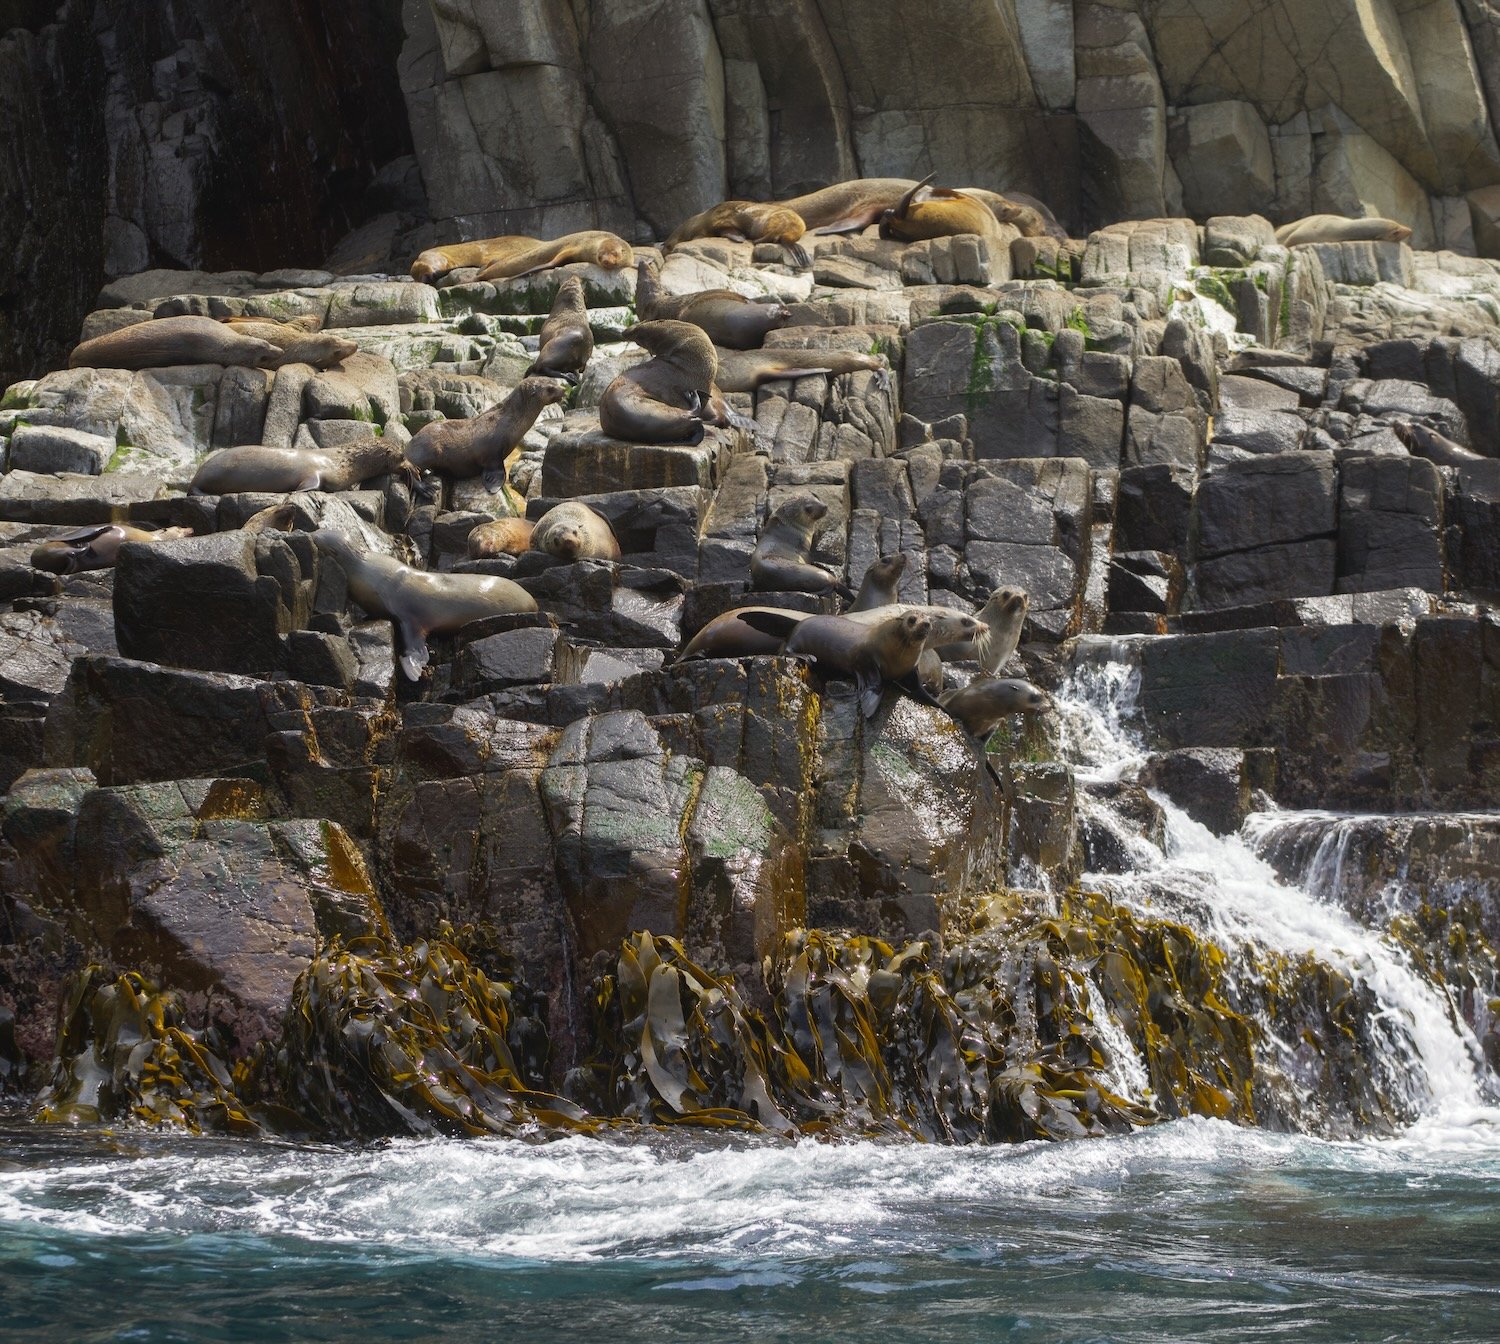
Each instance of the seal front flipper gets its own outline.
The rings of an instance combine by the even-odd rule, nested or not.
[[[317,491],[321,485],[321,475],[315,472],[303,477],[295,487],[295,492]]]
[[[425,631],[409,619],[396,619],[398,640],[402,650],[399,661],[403,673],[410,681],[420,680],[423,670],[428,664],[430,657]]]
[[[812,259],[808,251],[799,243],[784,245],[784,250],[790,257],[794,265],[801,269],[808,269],[812,264]]]
[[[486,491],[492,493],[499,493],[507,485],[507,474],[503,467],[487,469],[482,476],[483,485]]]

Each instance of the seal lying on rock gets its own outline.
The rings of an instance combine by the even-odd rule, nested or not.
[[[908,242],[962,235],[977,235],[985,239],[990,248],[1008,251],[1010,236],[1003,232],[996,215],[987,204],[970,196],[945,188],[929,188],[923,182],[902,197],[897,204],[883,213],[880,222],[880,237]]]
[[[1049,237],[1066,242],[1067,234],[1050,209],[1043,202],[1023,193],[997,193],[983,188],[964,187],[955,189],[958,194],[972,198],[987,206],[998,222],[1015,226],[1023,237]]]
[[[505,578],[468,574],[443,574],[417,570],[385,556],[359,554],[342,533],[324,527],[311,534],[317,549],[334,558],[347,576],[349,595],[370,614],[391,619],[395,624],[400,650],[400,667],[409,680],[417,680],[430,659],[426,639],[433,633],[452,633],[472,622],[494,616],[537,611],[536,601],[519,585]]]
[[[1462,446],[1427,426],[1415,421],[1395,421],[1391,427],[1396,436],[1412,455],[1423,458],[1441,466],[1464,466],[1489,459]]]
[[[501,402],[473,418],[436,421],[421,428],[406,449],[406,460],[419,471],[434,470],[458,480],[482,475],[486,490],[497,491],[505,485],[512,458],[518,453],[521,441],[546,406],[559,403],[567,394],[566,384],[549,378],[527,377]]]
[[[30,563],[34,568],[59,575],[112,568],[116,563],[120,546],[126,542],[152,543],[192,536],[193,529],[185,527],[170,527],[153,531],[123,524],[100,524],[68,530],[40,543],[31,554]]]
[[[898,587],[907,565],[906,553],[898,553],[892,556],[873,561],[867,568],[850,611],[860,612],[894,604],[898,599]]]
[[[768,332],[787,323],[792,313],[785,305],[754,302],[731,290],[714,289],[681,296],[662,295],[655,269],[649,260],[642,258],[637,265],[636,308],[643,321],[666,319],[684,321],[700,327],[709,337],[715,346],[738,350],[759,349]]]
[[[857,685],[863,717],[872,717],[878,709],[884,681],[904,682],[916,669],[932,625],[931,617],[910,613],[890,616],[875,624],[866,624],[841,616],[816,615],[800,620],[787,638],[782,650],[785,655],[810,658],[823,673],[854,679]],[[753,625],[757,618],[753,613],[743,618]]]
[[[174,316],[137,323],[78,344],[69,356],[69,367],[90,367],[135,370],[186,365],[208,364],[268,367],[281,360],[283,351],[273,343],[239,332],[235,328],[211,318],[196,316]]]
[[[526,376],[560,378],[576,385],[595,348],[581,281],[577,276],[568,276],[559,286],[547,320],[541,328],[537,358],[526,371]]]
[[[358,345],[329,331],[319,330],[320,320],[314,316],[283,323],[267,319],[240,317],[224,319],[224,323],[238,334],[266,341],[279,349],[280,356],[265,367],[280,367],[285,364],[302,363],[320,369],[327,369],[358,352]],[[308,321],[317,325],[308,327]]]
[[[1013,655],[1019,643],[1029,604],[1027,594],[1018,588],[1000,587],[995,590],[978,616],[987,628],[987,634],[981,638],[964,640],[942,645],[939,649],[941,656],[947,661],[976,660],[986,674],[995,675]]]
[[[577,501],[564,501],[551,509],[538,520],[531,534],[529,549],[549,554],[568,562],[590,558],[613,560],[620,558],[621,549],[609,523],[589,506]]]
[[[445,245],[422,252],[412,264],[410,274],[419,281],[430,281],[458,268],[481,267],[480,280],[512,278],[571,263],[589,263],[605,269],[620,269],[631,264],[635,258],[630,244],[612,233],[601,231],[582,231],[551,240],[515,235]]]
[[[821,566],[808,561],[807,556],[817,524],[828,514],[828,506],[812,495],[802,494],[785,501],[771,515],[752,553],[749,566],[752,589],[764,592],[804,592],[817,594],[835,590],[848,599],[855,595],[838,576]]]
[[[805,614],[780,608],[749,606],[730,610],[710,620],[694,635],[673,661],[679,662],[694,658],[713,659],[777,654],[795,625],[805,618]],[[764,628],[750,622],[750,617],[765,617]]]
[[[822,374],[837,375],[859,371],[875,372],[878,387],[889,387],[889,368],[884,356],[844,351],[776,348],[763,350],[725,350],[719,360],[718,387],[724,392],[752,392],[764,383],[784,378],[795,378]]]
[[[285,448],[267,445],[247,445],[220,449],[210,454],[198,468],[187,490],[190,495],[215,495],[244,492],[277,493],[316,490],[331,492],[349,490],[370,479],[396,470],[403,465],[402,449],[394,440],[370,436],[323,450]]]
[[[1037,713],[1046,707],[1046,697],[1037,687],[1022,679],[977,678],[965,687],[945,691],[938,698],[939,703],[973,738],[983,743],[1004,718],[1013,713]]]
[[[623,372],[612,381],[600,399],[599,414],[603,433],[628,442],[695,445],[703,440],[705,423],[718,423],[712,404],[719,394],[716,385],[718,361],[713,344],[699,327],[682,321],[662,320],[640,323],[625,332],[626,338],[650,351],[654,357]]]
[[[702,237],[722,237],[736,242],[769,243],[782,245],[800,268],[810,265],[810,258],[799,242],[806,229],[805,221],[796,211],[783,205],[742,200],[729,200],[691,217],[678,226],[666,241],[665,248],[670,249],[683,242]]]
[[[779,203],[783,207],[796,213],[810,231],[819,234],[829,234],[858,231],[879,221],[883,213],[897,204],[901,197],[919,184],[909,179],[870,178],[852,180],[832,185]]]
[[[293,530],[298,510],[296,504],[290,501],[284,501],[260,510],[245,521],[239,530],[254,533],[275,531],[288,532]]]
[[[476,526],[469,534],[467,540],[467,552],[470,558],[491,558],[502,555],[521,555],[530,549],[530,543],[535,524],[527,519],[518,518],[503,518]]]
[[[1318,243],[1403,241],[1411,237],[1411,228],[1399,222],[1380,217],[1354,218],[1328,214],[1317,214],[1300,219],[1277,228],[1275,234],[1277,243],[1287,247]]]

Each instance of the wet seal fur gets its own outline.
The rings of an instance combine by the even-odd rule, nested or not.
[[[526,372],[526,377],[537,376],[560,378],[577,385],[595,348],[581,281],[577,276],[567,276],[559,286],[546,321],[540,330],[538,355]]]
[[[481,267],[479,279],[489,281],[517,277],[578,261],[609,269],[620,269],[633,263],[634,255],[630,244],[610,232],[592,230],[569,234],[550,241],[522,235],[513,235],[449,244],[423,251],[413,262],[409,272],[417,281],[429,282],[457,268]]]
[[[665,296],[661,292],[656,271],[649,259],[642,258],[637,265],[636,307],[642,321],[675,320],[688,322],[701,328],[716,346],[736,350],[759,349],[768,332],[786,324],[792,313],[785,305],[754,302],[731,290],[714,289],[681,296]]]
[[[403,465],[402,448],[393,440],[371,436],[324,450],[285,448],[267,445],[249,445],[220,449],[210,454],[198,467],[187,493],[215,495],[244,492],[279,493],[318,490],[326,492],[346,491],[373,477],[392,472]]]
[[[785,205],[744,200],[729,200],[691,217],[678,226],[663,245],[669,249],[689,240],[706,237],[721,237],[738,242],[777,244],[785,248],[799,267],[811,265],[810,257],[799,241],[806,231],[806,223],[799,213]]]
[[[559,403],[567,394],[566,384],[549,378],[525,377],[502,402],[471,418],[434,421],[420,429],[406,448],[406,460],[419,471],[433,470],[459,480],[481,475],[486,489],[493,492],[501,489],[506,483],[511,458],[518,453],[521,441],[546,406]]]
[[[891,556],[875,560],[868,566],[849,612],[860,612],[894,604],[898,601],[898,588],[908,562],[908,557],[903,551]]]
[[[537,521],[530,537],[529,549],[551,555],[568,562],[584,559],[616,560],[620,558],[621,548],[608,522],[594,510],[581,502],[570,500],[557,504]]]
[[[1029,605],[1027,594],[1019,588],[1003,586],[994,590],[978,617],[989,628],[986,636],[943,644],[939,649],[941,656],[947,661],[976,660],[986,674],[995,675],[1013,655],[1019,644]]]
[[[1462,446],[1427,426],[1415,421],[1394,421],[1391,427],[1396,436],[1412,456],[1420,457],[1441,466],[1461,467],[1487,460],[1484,456]]]
[[[1040,689],[1025,680],[982,677],[970,682],[967,686],[946,691],[938,697],[938,702],[965,730],[977,742],[982,744],[1006,717],[1015,713],[1040,713],[1046,708],[1046,697]]]
[[[624,371],[613,380],[600,399],[599,413],[602,432],[614,438],[637,443],[695,445],[703,441],[705,422],[717,422],[711,404],[718,395],[716,383],[718,360],[713,344],[699,326],[675,320],[656,320],[635,325],[624,333],[626,338],[650,351],[653,357]]]
[[[504,555],[518,556],[530,549],[530,542],[535,523],[523,518],[502,518],[491,522],[478,525],[469,533],[466,544],[468,556],[473,559],[488,558]]]
[[[1318,243],[1405,241],[1411,237],[1411,227],[1382,217],[1356,218],[1327,214],[1318,214],[1302,218],[1277,228],[1275,234],[1277,244],[1288,247]]]
[[[535,599],[516,583],[496,576],[436,573],[415,569],[389,557],[359,554],[342,533],[323,527],[311,535],[318,550],[333,557],[346,575],[350,597],[369,613],[394,621],[401,650],[399,663],[406,678],[417,681],[430,658],[426,637],[436,633],[452,633],[475,621],[498,615],[538,611]]]
[[[136,323],[78,344],[69,356],[69,368],[90,367],[136,370],[186,365],[213,364],[229,366],[270,367],[281,360],[283,351],[273,343],[248,335],[212,318],[196,316],[174,316]]]
[[[241,335],[266,341],[279,349],[280,357],[264,367],[278,368],[290,363],[303,363],[319,369],[327,369],[359,351],[357,343],[320,329],[321,319],[310,316],[283,323],[268,319],[237,317],[223,319],[224,324]]]
[[[30,563],[33,568],[56,574],[68,574],[112,568],[116,564],[120,546],[127,542],[152,543],[192,536],[193,528],[171,527],[153,531],[124,524],[99,524],[68,530],[42,542],[31,552]]]
[[[772,513],[751,555],[749,567],[752,589],[764,592],[802,592],[819,594],[834,590],[847,598],[853,598],[853,592],[832,571],[808,561],[807,557],[817,525],[827,516],[828,506],[810,494],[800,494],[784,502]]]

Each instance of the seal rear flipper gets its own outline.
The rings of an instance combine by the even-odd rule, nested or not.
[[[430,657],[424,630],[407,620],[396,620],[398,640],[402,650],[398,661],[405,676],[412,681],[420,680],[423,670],[428,664]]]
[[[862,669],[856,673],[856,681],[862,716],[866,719],[873,718],[880,706],[884,682],[877,672]]]
[[[918,670],[914,668],[907,673],[893,682],[912,699],[942,709],[940,702],[934,698],[921,682]]]
[[[747,611],[739,614],[736,619],[760,633],[785,640],[795,630],[802,617],[801,613],[782,616],[778,614],[764,611]]]
[[[867,210],[856,215],[846,216],[810,231],[816,235],[831,235],[862,230],[878,218],[878,214]]]
[[[57,534],[46,540],[79,544],[90,542],[96,539],[116,524],[104,523],[77,527]]]
[[[808,269],[812,264],[812,259],[807,249],[797,243],[784,245],[784,250],[799,269]]]
[[[855,591],[842,581],[835,579],[829,586],[845,603],[852,603],[856,597]]]
[[[487,469],[482,476],[482,482],[486,491],[493,493],[499,493],[507,484],[507,474],[503,467]]]

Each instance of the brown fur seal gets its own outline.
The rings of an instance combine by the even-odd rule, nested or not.
[[[706,623],[676,657],[677,662],[692,658],[730,658],[777,654],[794,627],[806,617],[804,613],[769,607],[742,607],[726,612]],[[751,625],[746,618],[752,616],[762,618],[763,628]]]
[[[880,221],[880,237],[907,242],[969,234],[981,236],[991,247],[1008,249],[1009,236],[1002,232],[999,221],[988,205],[972,197],[944,188],[930,189],[923,184],[903,196],[894,207],[884,212]]]
[[[518,517],[500,519],[476,526],[469,534],[467,541],[467,552],[470,558],[490,558],[502,555],[521,555],[530,549],[530,540],[535,525],[531,521]]]
[[[637,265],[636,309],[642,321],[666,319],[689,322],[703,329],[715,346],[740,350],[757,349],[762,345],[768,332],[787,323],[792,315],[785,305],[754,302],[731,290],[715,289],[682,296],[662,295],[655,269],[648,259],[642,258]]]
[[[594,342],[581,281],[577,276],[568,276],[560,284],[547,320],[540,329],[538,357],[526,371],[526,376],[542,376],[563,379],[576,385],[593,352]]]
[[[70,530],[48,539],[37,546],[30,556],[31,567],[55,574],[67,574],[110,568],[116,564],[120,546],[126,542],[154,543],[193,535],[192,528],[174,527],[153,531],[122,524],[100,524]]]
[[[406,449],[406,460],[419,470],[435,470],[458,480],[482,475],[486,489],[494,491],[505,486],[512,457],[519,452],[519,444],[545,407],[560,402],[566,394],[566,384],[547,378],[527,377],[499,404],[472,418],[436,421],[421,428]]]
[[[995,589],[978,618],[988,627],[988,634],[979,638],[956,641],[939,646],[939,652],[948,661],[977,660],[985,673],[994,676],[1013,655],[1019,643],[1029,604],[1027,594],[1018,588],[1003,587]]]
[[[530,539],[530,549],[549,554],[569,562],[589,558],[613,560],[620,558],[621,549],[609,523],[593,509],[578,501],[564,501],[551,509],[537,521]]]
[[[1035,198],[1021,193],[999,193],[976,187],[956,188],[957,193],[977,200],[988,208],[999,223],[1013,225],[1023,237],[1050,237],[1064,242],[1068,235],[1049,208]]]
[[[239,334],[263,340],[279,348],[280,356],[265,367],[277,367],[292,363],[303,363],[319,369],[327,369],[358,352],[358,344],[328,331],[309,329],[301,318],[289,323],[280,323],[272,320],[239,317],[224,319],[224,324]],[[314,316],[306,319],[315,323],[321,321]]]
[[[726,350],[719,359],[718,386],[723,392],[752,392],[764,383],[784,378],[795,378],[820,374],[837,375],[859,371],[871,371],[877,373],[877,384],[889,386],[889,368],[884,356],[832,350],[809,350],[777,348],[766,350]]]
[[[1396,421],[1390,426],[1397,437],[1413,456],[1421,457],[1438,465],[1460,467],[1489,459],[1462,446],[1420,422]]]
[[[897,615],[916,614],[924,617],[931,623],[927,647],[935,651],[944,645],[961,640],[980,640],[987,636],[987,628],[981,619],[951,608],[932,605],[894,603],[879,607],[845,613],[848,619],[864,624],[873,625]]]
[[[512,235],[445,245],[422,252],[412,264],[410,274],[419,281],[430,281],[458,268],[481,267],[480,280],[491,280],[511,278],[574,262],[589,263],[605,269],[621,269],[634,261],[632,246],[616,235],[602,231],[582,231],[551,240],[541,240],[530,236]]]
[[[938,696],[939,704],[976,740],[984,742],[1005,717],[1013,713],[1037,713],[1045,707],[1046,698],[1038,688],[1023,679],[976,678],[967,686],[944,692]]]
[[[828,234],[857,231],[879,221],[884,212],[896,205],[903,196],[918,184],[910,179],[858,179],[836,184],[778,203],[783,207],[796,213],[804,222],[808,230],[818,234]]]
[[[679,321],[659,320],[639,324],[625,331],[626,338],[652,352],[653,358],[624,371],[609,385],[600,400],[599,411],[602,430],[613,438],[652,444],[698,444],[704,436],[704,423],[715,420],[710,404],[716,396],[717,354],[707,335],[695,325]]]
[[[253,515],[242,524],[240,531],[254,533],[274,531],[285,532],[293,530],[297,513],[297,505],[289,500],[278,504],[269,506]]]
[[[371,436],[324,450],[282,448],[268,445],[252,445],[224,448],[211,453],[197,469],[187,493],[216,495],[242,492],[279,493],[314,490],[333,492],[351,489],[370,478],[391,472],[402,466],[402,449],[394,440]]]
[[[788,251],[798,266],[810,266],[810,258],[799,242],[806,230],[805,221],[797,212],[783,205],[742,200],[732,200],[723,202],[684,221],[665,242],[667,250],[687,240],[706,237],[721,237],[740,242],[780,244]]]
[[[853,593],[832,571],[808,561],[807,556],[817,524],[828,514],[828,506],[811,495],[802,494],[785,501],[771,515],[752,553],[749,566],[752,589],[764,592],[804,592],[817,594],[834,591],[851,598]]]
[[[797,623],[782,648],[786,655],[813,658],[821,671],[854,679],[857,683],[862,714],[871,718],[879,706],[884,681],[906,682],[917,666],[932,625],[931,618],[908,612],[870,626],[843,616],[810,616]]]
[[[275,344],[243,333],[212,318],[196,316],[175,316],[140,322],[78,344],[69,357],[69,367],[96,367],[134,370],[185,365],[208,364],[267,367],[280,360],[283,352]]]
[[[1411,228],[1399,222],[1383,218],[1353,218],[1328,214],[1318,214],[1302,218],[1277,228],[1275,234],[1277,243],[1289,247],[1315,243],[1403,241],[1411,237]]]
[[[399,664],[408,679],[417,680],[430,659],[426,641],[429,634],[455,632],[471,622],[497,615],[537,611],[536,601],[519,585],[501,577],[465,574],[440,574],[414,569],[386,556],[359,554],[342,533],[324,527],[311,534],[316,547],[335,558],[347,577],[349,596],[372,615],[387,617],[395,623],[401,651]]]
[[[898,588],[907,564],[906,553],[898,553],[892,556],[875,560],[868,566],[850,611],[860,612],[894,604],[898,601]]]

